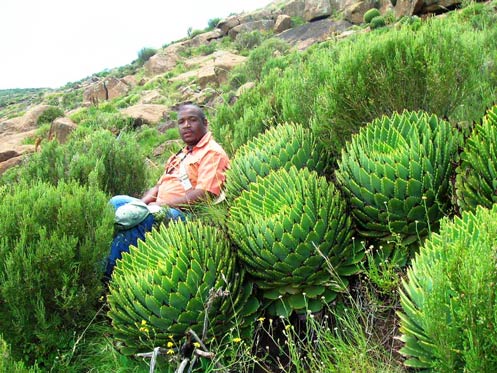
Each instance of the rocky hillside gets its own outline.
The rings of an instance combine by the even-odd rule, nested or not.
[[[136,127],[143,124],[160,125],[163,130],[171,125],[169,114],[179,102],[191,101],[211,109],[226,99],[222,97],[230,80],[229,73],[247,60],[246,56],[251,47],[250,35],[270,35],[286,42],[293,49],[302,51],[315,44],[333,38],[343,38],[359,32],[368,32],[371,27],[364,22],[366,12],[374,8],[387,20],[384,24],[408,16],[445,12],[458,6],[461,0],[276,0],[264,8],[248,13],[234,15],[220,21],[213,30],[192,32],[190,36],[161,48],[141,66],[135,60],[130,65],[99,73],[75,83],[70,83],[58,90],[4,91],[0,105],[0,174],[21,161],[24,155],[36,151],[39,142],[48,137],[63,140],[76,125],[69,117],[80,108],[100,104],[107,101],[116,102],[123,116],[131,118]],[[64,117],[54,118],[47,134],[39,130],[39,120],[45,111],[55,107],[64,110]],[[237,87],[229,99],[234,101],[245,90],[253,86],[254,82],[247,82]]]

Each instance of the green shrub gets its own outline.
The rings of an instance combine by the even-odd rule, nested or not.
[[[306,167],[319,173],[323,171],[324,166],[325,150],[321,148],[310,130],[298,124],[281,124],[267,130],[238,149],[231,161],[230,167],[226,174],[227,179],[225,185],[226,193],[229,198],[234,198],[240,195],[242,191],[249,188],[250,183],[255,182],[257,178],[266,176],[273,170],[284,168],[288,170],[292,165],[300,169]]]
[[[37,121],[37,125],[39,126],[43,124],[50,123],[55,119],[64,116],[64,111],[61,109],[57,107],[50,107],[44,111],[39,117]]]
[[[301,123],[311,128],[318,138],[336,155],[353,134],[366,124],[383,115],[391,115],[396,112],[422,110],[456,122],[472,122],[480,119],[495,96],[497,81],[490,76],[495,69],[491,69],[496,42],[497,30],[491,23],[482,23],[487,28],[475,30],[470,19],[462,21],[449,14],[445,19],[435,18],[419,24],[419,30],[407,25],[396,29],[386,29],[381,33],[368,33],[338,41],[318,44],[301,53],[292,53],[276,60],[288,63],[284,69],[261,70],[260,80],[256,87],[240,97],[234,105],[225,104],[217,108],[217,114],[211,124],[217,139],[235,149],[266,128],[272,121]]]
[[[364,13],[363,19],[365,23],[369,23],[376,17],[381,16],[381,14],[379,10],[375,8],[371,8],[373,9],[370,9]]]
[[[291,17],[291,27],[294,28],[302,25],[306,23],[305,19],[301,16],[295,16]]]
[[[406,112],[376,119],[353,136],[342,151],[342,155],[336,175],[337,181],[347,196],[352,208],[352,214],[357,224],[359,233],[365,237],[381,239],[386,246],[388,242],[400,242],[404,245],[410,245],[424,238],[450,208],[450,181],[453,171],[453,164],[461,139],[458,133],[449,123],[422,112]]]
[[[109,306],[109,313],[115,332],[115,336],[124,343],[122,351],[127,354],[139,351],[151,351],[156,347],[180,342],[191,327],[200,336],[204,326],[210,333],[202,338],[206,342],[214,337],[222,337],[230,328],[239,327],[239,331],[253,322],[254,314],[258,308],[258,301],[251,295],[253,286],[249,283],[245,284],[243,272],[237,272],[234,252],[230,248],[229,242],[220,230],[206,225],[197,220],[186,223],[174,222],[157,230],[152,230],[145,241],[139,241],[137,248],[133,247],[117,264],[110,283]]]
[[[376,29],[382,27],[383,27],[387,24],[386,23],[385,17],[381,16],[376,16],[371,20],[370,25],[371,29]]]
[[[462,210],[474,211],[478,205],[491,208],[493,204],[497,203],[497,154],[495,150],[497,146],[497,106],[489,110],[483,120],[483,123],[476,126],[473,131],[472,135],[466,140],[463,151],[461,155],[461,164],[457,167],[456,186],[457,201]]]
[[[231,203],[228,222],[229,234],[238,247],[237,253],[243,265],[252,276],[262,294],[264,305],[270,314],[288,315],[295,310],[300,313],[308,311],[317,312],[336,297],[338,292],[345,290],[346,276],[356,273],[359,269],[357,264],[362,258],[363,250],[354,251],[350,218],[346,211],[346,202],[333,185],[306,168],[299,170],[293,165],[288,171],[282,168],[271,172],[266,177],[261,177]],[[330,271],[339,276],[341,282],[331,275]]]
[[[263,68],[268,61],[273,58],[286,53],[290,47],[288,43],[278,38],[273,38],[263,41],[260,46],[251,51],[245,64],[244,65],[247,75],[248,80],[256,81],[260,79]]]
[[[157,50],[153,48],[142,48],[138,53],[138,62],[140,66],[143,66],[151,57],[157,53]]]
[[[36,359],[47,367],[51,366],[58,349],[67,349],[75,333],[82,331],[96,311],[97,303],[102,291],[101,279],[105,257],[109,250],[113,229],[113,213],[108,204],[108,196],[94,188],[83,187],[73,183],[60,183],[56,187],[43,183],[19,183],[0,196],[0,261],[3,265],[0,269],[0,329],[11,346],[14,358],[32,361]]]
[[[32,155],[26,163],[5,173],[2,178],[2,182],[29,180],[40,180],[56,185],[63,180],[74,180],[85,186],[92,181],[102,190],[110,195],[123,194],[138,196],[147,188],[148,175],[144,156],[134,136],[123,132],[118,138],[108,131],[101,130],[78,136],[73,136],[69,142],[62,145],[55,141],[45,143],[41,151]]]
[[[221,20],[221,18],[217,17],[208,20],[208,24],[207,31],[210,31],[216,28],[216,27]]]
[[[234,48],[239,52],[241,52],[245,50],[249,50],[253,49],[258,46],[267,38],[267,34],[262,33],[257,30],[249,32],[245,32],[237,34],[233,44]]]
[[[400,290],[402,311],[399,315],[401,320],[400,327],[404,344],[400,351],[406,357],[405,364],[410,367],[430,369],[434,371],[449,372],[459,371],[476,372],[492,372],[497,370],[497,334],[494,326],[497,306],[495,284],[497,280],[496,263],[497,219],[497,207],[494,205],[491,211],[478,206],[475,212],[463,212],[461,217],[455,217],[453,221],[446,219],[442,220],[440,234],[433,234],[416,256]]]
[[[122,115],[114,104],[109,102],[107,102],[96,106],[92,106],[79,110],[70,116],[73,121],[81,127],[85,127],[93,129],[108,129],[116,132],[128,128],[132,128],[133,119]]]
[[[21,361],[16,361],[11,357],[10,347],[0,334],[0,372],[9,373],[35,373],[41,371],[35,366],[30,368],[26,368],[25,364]]]

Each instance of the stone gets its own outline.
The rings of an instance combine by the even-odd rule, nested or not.
[[[304,19],[309,22],[316,20],[322,19],[331,16],[332,12],[331,4],[329,0],[307,0],[305,2],[304,15]]]
[[[50,128],[48,137],[50,140],[55,139],[61,144],[66,143],[68,139],[70,134],[78,127],[70,118],[64,117],[62,118],[58,118],[53,121]]]
[[[134,125],[136,126],[140,126],[143,124],[156,124],[163,120],[165,116],[168,111],[168,107],[164,105],[152,104],[139,104],[121,110],[121,113],[126,116],[133,118],[135,122]]]
[[[106,101],[119,97],[123,96],[129,92],[131,88],[124,80],[113,77],[107,77],[91,85],[84,91],[83,95],[83,99],[84,103],[89,104],[98,104],[99,102]]]
[[[344,20],[334,21],[328,18],[329,19],[324,19],[305,24],[285,31],[281,33],[277,36],[299,50],[303,50],[316,43],[326,40],[332,35],[341,33],[348,29],[352,24],[349,22]]]
[[[275,34],[278,34],[286,30],[291,28],[292,24],[292,21],[290,16],[286,15],[279,15],[276,19],[273,29]]]
[[[243,33],[255,31],[270,31],[274,28],[275,21],[271,19],[262,20],[244,23],[234,27],[229,30],[228,34],[232,40],[235,40],[237,35]]]

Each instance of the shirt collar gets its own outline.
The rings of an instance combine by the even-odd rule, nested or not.
[[[187,145],[183,150],[183,152],[188,152],[193,151],[200,148],[204,147],[210,141],[212,137],[212,135],[210,131],[208,131],[199,141],[196,145],[195,144],[191,150],[190,150]]]

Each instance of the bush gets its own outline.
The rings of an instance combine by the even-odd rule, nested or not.
[[[61,109],[57,107],[49,107],[40,115],[37,121],[37,125],[40,126],[43,124],[50,123],[55,119],[64,116],[64,111]]]
[[[497,282],[496,261],[497,223],[497,206],[494,205],[491,211],[478,206],[475,213],[466,212],[452,221],[444,218],[439,234],[434,234],[426,242],[414,260],[401,289],[401,303],[403,311],[399,315],[401,320],[400,327],[404,344],[400,352],[407,357],[405,364],[412,367],[444,372],[462,371],[473,372],[491,372],[497,370],[497,333],[494,326],[496,311],[495,283]]]
[[[290,47],[288,43],[278,38],[272,38],[265,41],[258,47],[251,51],[246,62],[243,66],[247,73],[248,80],[255,81],[260,79],[262,70],[267,62],[274,57],[286,54]]]
[[[383,27],[386,25],[386,21],[384,17],[382,16],[376,16],[371,20],[370,25],[371,29],[376,29],[382,27]]]
[[[138,53],[138,62],[140,66],[143,66],[150,58],[151,57],[156,54],[157,50],[153,48],[142,48]]]
[[[25,364],[21,361],[16,361],[11,357],[10,347],[0,334],[0,372],[9,373],[34,373],[42,371],[35,366],[30,368],[26,368]]]
[[[363,19],[365,23],[369,23],[376,17],[381,16],[381,14],[379,10],[375,8],[371,8],[373,9],[370,9],[364,13]]]
[[[109,208],[107,195],[94,188],[83,187],[73,183],[60,183],[56,187],[43,183],[36,182],[15,185],[0,195],[0,263],[0,328],[13,350],[15,359],[28,358],[31,363],[36,359],[47,367],[51,366],[58,349],[67,349],[75,333],[81,331],[95,314],[98,301],[102,291],[101,279],[105,257],[108,252],[113,232],[113,211]]]
[[[35,180],[39,180],[56,185],[63,180],[67,181],[74,180],[85,186],[93,182],[102,190],[110,195],[123,194],[138,196],[147,188],[148,175],[144,157],[137,142],[133,135],[122,133],[117,139],[110,131],[101,130],[86,135],[82,139],[75,135],[67,144],[61,145],[55,141],[45,143],[41,151],[32,155],[26,163],[5,173],[2,178],[3,183]]]
[[[261,44],[263,40],[267,39],[267,35],[262,33],[257,30],[253,30],[255,31],[239,33],[235,38],[234,43],[235,48],[239,53],[245,50],[249,50],[253,49]]]
[[[221,20],[221,18],[217,17],[208,20],[208,24],[207,31],[210,31],[216,28],[216,27]]]
[[[289,62],[284,71],[277,68],[261,71],[259,84],[248,93],[241,96],[233,106],[223,105],[217,109],[217,114],[212,123],[218,139],[224,144],[237,148],[256,134],[262,132],[272,121],[301,123],[311,128],[333,154],[338,155],[345,142],[364,125],[383,115],[389,116],[396,112],[422,110],[456,122],[470,122],[479,120],[492,102],[497,83],[491,76],[492,69],[485,68],[492,60],[495,47],[495,32],[489,23],[485,30],[475,31],[470,20],[462,22],[449,15],[446,19],[435,19],[420,23],[418,31],[409,26],[402,26],[399,30],[387,28],[381,33],[368,33],[337,42],[321,43],[300,54],[294,53],[273,60]]]

